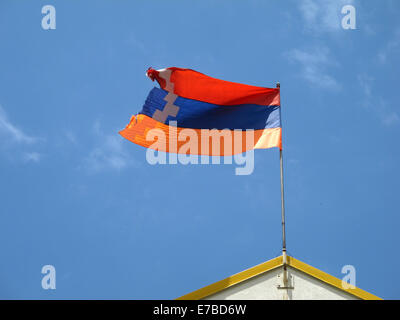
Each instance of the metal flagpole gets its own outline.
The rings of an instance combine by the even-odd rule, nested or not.
[[[286,263],[286,243],[285,222],[285,214],[284,195],[284,191],[283,170],[283,158],[282,149],[280,149],[280,172],[281,192],[281,208],[282,228],[282,254],[284,261],[283,259],[284,266]],[[279,81],[276,85],[276,87],[280,89],[280,84]]]
[[[284,258],[286,258],[286,242],[285,223],[285,213],[284,196],[284,192],[283,173],[283,159],[282,150],[280,150],[280,169],[281,189],[281,206],[282,226],[282,253]],[[284,261],[286,264],[286,259]]]
[[[286,289],[285,291],[284,299],[287,300],[288,298],[288,294],[287,289],[289,289],[288,281],[287,266],[286,242],[285,221],[285,211],[284,194],[284,190],[283,167],[283,160],[282,147],[281,145],[280,154],[280,172],[281,194],[281,209],[282,231],[282,256],[283,262],[282,260],[283,266],[283,285],[282,289]],[[277,82],[276,87],[280,89],[280,84],[281,83]]]

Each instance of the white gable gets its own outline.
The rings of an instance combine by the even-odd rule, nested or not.
[[[278,285],[282,285],[282,276],[283,268],[279,267],[256,276],[237,284],[204,298],[204,299],[209,300],[280,300],[284,299],[286,294],[288,299],[292,300],[349,300],[358,299],[357,297],[324,282],[292,267],[288,267],[289,285],[292,289],[278,289]]]

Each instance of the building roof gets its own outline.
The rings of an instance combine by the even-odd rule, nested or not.
[[[177,300],[197,300],[202,299],[247,280],[277,268],[283,266],[283,257],[280,256],[238,273],[229,277],[209,285],[177,298]],[[334,287],[350,294],[360,299],[367,300],[380,300],[382,299],[370,293],[356,287],[345,289],[342,285],[342,280],[335,277],[324,272],[305,263],[290,256],[287,256],[287,265]]]

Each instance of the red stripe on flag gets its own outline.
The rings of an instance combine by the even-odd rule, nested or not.
[[[172,67],[167,69],[171,71],[170,81],[173,83],[174,93],[182,97],[220,105],[256,104],[265,106],[272,105],[280,105],[280,88],[267,88],[254,86],[231,82],[213,78],[198,72],[194,70]],[[160,74],[163,70],[155,70],[150,68],[146,74],[153,80],[157,80],[161,88],[166,90],[166,81]]]

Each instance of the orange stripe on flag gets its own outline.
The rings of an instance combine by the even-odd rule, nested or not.
[[[255,130],[251,133],[240,130],[236,131],[227,129],[222,130],[196,129],[175,127],[164,124],[155,120],[147,115],[140,114],[132,117],[130,123],[119,134],[134,143],[147,148],[151,148],[159,151],[186,154],[220,156],[228,156],[244,152],[253,149],[262,149],[276,147],[281,149],[282,145],[281,138],[281,127]]]

